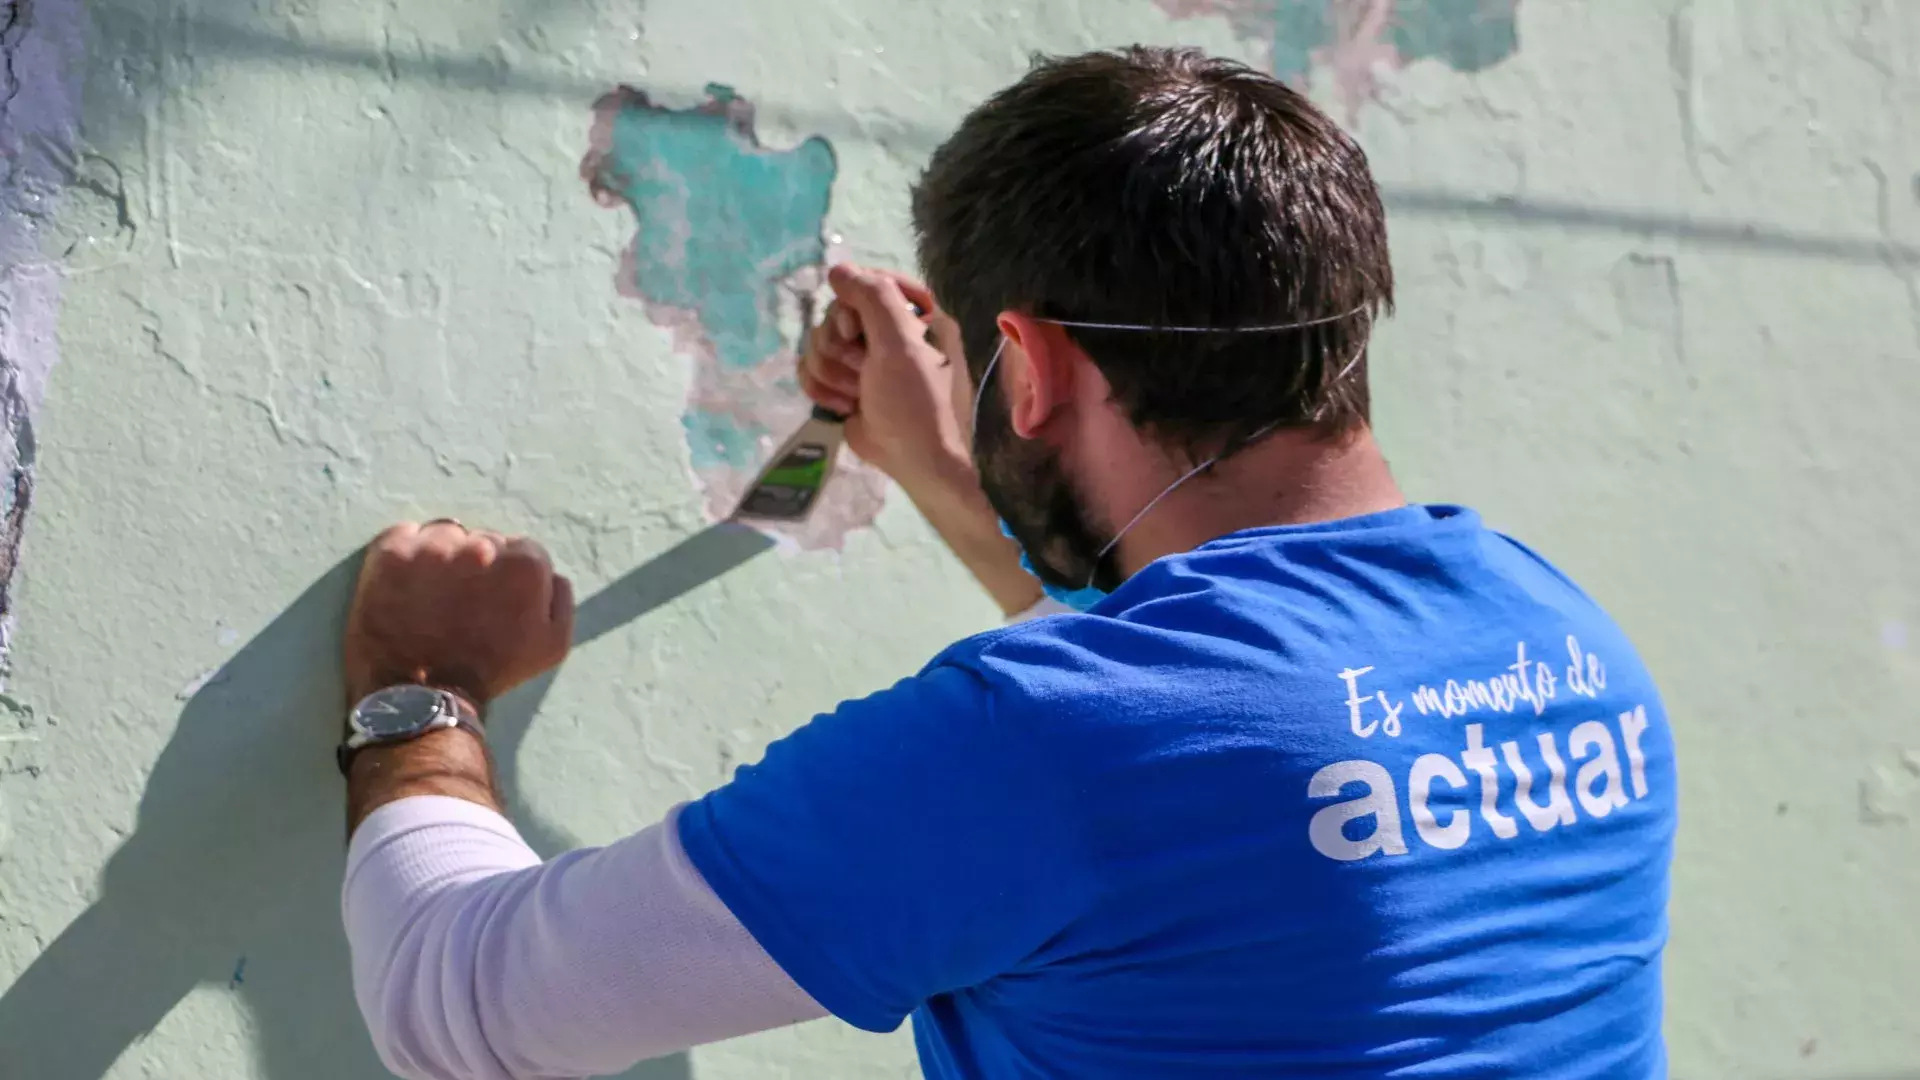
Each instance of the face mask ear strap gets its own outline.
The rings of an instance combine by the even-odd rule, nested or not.
[[[976,389],[972,410],[970,441],[971,447],[977,447],[980,413],[983,400],[992,375],[1004,352],[1007,345],[1007,339],[1001,334],[996,350],[982,374]]]
[[[1095,568],[1089,576],[1087,587],[1091,587],[1099,565],[1124,537],[1162,501],[1189,481],[1219,462],[1222,455],[1216,454],[1191,469],[1153,498],[1102,548],[1094,560]],[[1278,422],[1269,424],[1253,432],[1243,445],[1250,445],[1274,431],[1278,426]]]
[[[1345,312],[1320,318],[1283,324],[1239,327],[1154,326],[1143,324],[1121,324],[1038,318],[1034,320],[1064,327],[1158,333],[1206,333],[1211,334],[1266,333],[1315,327],[1343,321],[1368,310],[1368,305],[1363,304]],[[979,380],[972,408],[973,440],[977,444],[978,420],[983,399],[990,379],[1005,351],[1009,340],[1001,334],[994,354]],[[1365,345],[1332,381],[1337,383],[1350,373],[1364,355]]]
[[[1291,323],[1237,327],[1167,326],[1108,323],[1035,318],[1035,320],[1061,326],[1088,329],[1116,330],[1163,333],[1201,333],[1212,334],[1265,333],[1312,327],[1342,321],[1368,309],[1364,304],[1350,310],[1334,315]]]

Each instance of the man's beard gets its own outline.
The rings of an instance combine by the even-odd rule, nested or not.
[[[1045,583],[1074,591],[1090,585],[1107,592],[1119,585],[1122,579],[1113,553],[1101,554],[1110,542],[1093,527],[1071,480],[1065,473],[1058,455],[1039,441],[1014,437],[1005,402],[989,391],[980,405],[974,444],[975,460],[985,496],[1026,552],[1033,569]]]

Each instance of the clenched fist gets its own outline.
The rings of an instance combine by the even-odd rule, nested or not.
[[[971,463],[954,408],[956,378],[964,386],[964,369],[929,341],[929,326],[944,322],[925,286],[897,274],[842,263],[828,273],[835,297],[821,325],[813,330],[798,369],[802,388],[816,403],[849,417],[845,428],[848,447],[913,492],[951,463]]]
[[[447,519],[420,525],[405,522],[381,533],[368,547],[347,623],[343,657],[350,704],[379,688],[402,683],[421,683],[460,693],[478,708],[563,661],[569,649],[575,607],[569,580],[555,573],[546,551],[533,540],[468,528]]]

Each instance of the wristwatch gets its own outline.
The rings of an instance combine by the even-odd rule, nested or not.
[[[390,745],[406,742],[443,728],[461,727],[484,739],[484,734],[474,707],[458,695],[426,685],[406,684],[383,688],[368,695],[350,710],[348,721],[349,734],[336,750],[337,762],[343,774],[348,772],[354,754],[365,747]]]

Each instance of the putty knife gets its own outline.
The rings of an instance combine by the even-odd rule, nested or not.
[[[757,476],[733,514],[735,518],[799,523],[810,514],[833,471],[844,437],[845,416],[816,404],[807,422],[775,452],[769,465]],[[813,302],[810,296],[802,301],[801,353],[813,326]],[[912,306],[916,316],[924,317],[924,312],[916,305]]]
[[[734,517],[790,522],[799,522],[808,516],[832,471],[844,437],[844,416],[816,404],[807,422],[775,453],[770,464],[759,474],[735,511]]]

